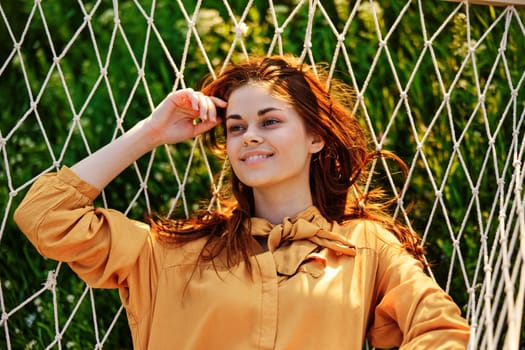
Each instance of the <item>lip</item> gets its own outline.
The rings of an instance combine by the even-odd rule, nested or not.
[[[268,158],[274,155],[272,154],[274,153],[266,152],[247,152],[240,157],[240,160],[244,162],[253,162]]]

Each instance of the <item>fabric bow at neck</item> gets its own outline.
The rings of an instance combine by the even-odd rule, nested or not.
[[[302,263],[307,260],[309,255],[317,251],[320,247],[329,249],[340,255],[355,256],[356,252],[355,246],[347,239],[341,235],[324,229],[313,222],[317,215],[312,215],[309,220],[301,217],[297,218],[285,218],[282,224],[274,225],[268,221],[260,218],[251,218],[252,230],[252,235],[257,236],[264,236],[268,235],[268,249],[273,255],[277,271],[280,274],[290,276],[295,274]]]

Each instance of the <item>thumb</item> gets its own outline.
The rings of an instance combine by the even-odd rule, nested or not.
[[[220,118],[216,118],[218,119],[215,121],[208,119],[198,121],[194,128],[194,136],[196,136],[204,133],[210,130],[216,126],[221,122]]]

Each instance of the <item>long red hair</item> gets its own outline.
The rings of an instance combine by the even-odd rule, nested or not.
[[[385,208],[390,201],[386,200],[379,189],[362,193],[362,187],[370,162],[379,157],[390,157],[406,172],[406,164],[390,152],[369,151],[365,132],[351,111],[354,98],[351,88],[335,80],[331,80],[329,86],[327,78],[321,69],[314,71],[309,65],[301,63],[294,57],[273,56],[253,58],[239,64],[234,64],[225,69],[216,79],[208,78],[203,84],[201,91],[208,96],[215,96],[227,101],[231,93],[238,87],[248,83],[263,84],[269,87],[275,96],[291,104],[303,119],[307,131],[320,136],[325,142],[324,148],[313,156],[310,166],[310,181],[313,203],[327,220],[342,223],[349,220],[362,219],[377,221],[393,233],[416,259],[423,261],[424,250],[418,235],[386,212]],[[154,230],[167,234],[168,240],[180,244],[204,237],[209,237],[200,258],[206,260],[211,260],[219,254],[225,252],[230,267],[242,260],[248,262],[253,253],[253,241],[248,227],[244,225],[254,213],[253,189],[241,183],[234,173],[230,172],[230,185],[222,198],[224,210],[220,212],[202,212],[192,218],[185,220],[158,219],[150,221]],[[206,142],[214,154],[225,157],[225,130],[223,122],[205,135]],[[224,117],[225,109],[218,109],[218,115]]]

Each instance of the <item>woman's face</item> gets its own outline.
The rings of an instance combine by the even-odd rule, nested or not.
[[[309,190],[309,168],[312,154],[321,150],[324,144],[319,138],[307,132],[303,122],[302,118],[290,104],[273,96],[268,86],[254,84],[247,84],[238,88],[231,93],[226,112],[227,152],[233,171],[242,183],[255,189],[271,188],[284,191]]]

